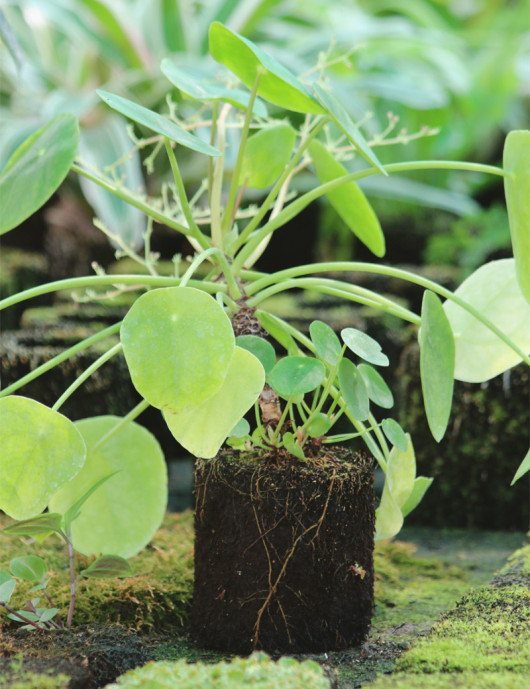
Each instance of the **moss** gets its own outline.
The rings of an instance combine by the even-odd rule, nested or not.
[[[435,673],[428,675],[396,675],[381,677],[370,685],[370,689],[519,689],[530,684],[530,673],[513,675],[508,672],[490,672],[477,675],[473,670],[457,674]]]
[[[163,525],[149,546],[130,560],[137,576],[127,579],[97,580],[81,580],[74,617],[74,626],[89,622],[102,624],[119,622],[131,629],[142,631],[181,629],[187,619],[191,602],[193,575],[192,514],[188,512],[180,515],[168,514]],[[44,558],[54,576],[48,588],[58,609],[66,610],[69,599],[69,588],[66,552],[58,539],[51,537],[41,546],[35,544],[21,548],[20,540],[2,535],[2,556],[0,567],[6,569],[11,559],[22,554],[35,553]],[[21,583],[13,597],[13,601],[21,603],[28,588]],[[86,566],[87,560],[81,556],[79,560],[80,567]],[[2,615],[5,625],[17,626]],[[8,520],[4,517],[1,521],[6,525]]]
[[[68,689],[70,678],[63,674],[55,676],[45,673],[22,672],[18,676],[16,675],[6,678],[0,678],[0,689],[4,687],[11,689]]]
[[[299,662],[291,658],[282,658],[275,663],[265,653],[254,654],[248,658],[234,658],[232,661],[206,665],[201,663],[189,664],[184,661],[150,663],[143,667],[131,671],[119,678],[117,684],[109,685],[108,689],[139,689],[151,686],[161,689],[172,689],[177,685],[182,689],[215,689],[252,687],[256,689],[275,689],[280,686],[284,689],[297,689],[302,686],[307,689],[329,689],[330,683],[317,663],[311,661]]]
[[[445,615],[427,638],[419,640],[398,662],[397,667],[410,673],[435,672],[496,672],[507,670],[514,672],[527,672],[530,665],[530,592],[527,587],[517,586],[502,589],[492,586],[485,586],[466,595],[452,611]]]
[[[505,565],[491,583],[497,586],[526,585],[530,590],[530,544],[527,544],[512,554]]]
[[[390,543],[377,543],[374,556],[376,576],[375,585],[375,598],[376,602],[372,628],[377,633],[382,633],[390,627],[401,626],[403,630],[403,637],[408,638],[407,629],[416,634],[417,628],[433,621],[439,613],[454,604],[469,587],[469,572],[458,566],[448,566],[433,558],[420,558],[415,554],[416,548],[411,543],[392,542]]]

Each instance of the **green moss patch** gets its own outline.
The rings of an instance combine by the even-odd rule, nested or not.
[[[483,586],[466,594],[451,611],[443,615],[429,634],[416,640],[408,651],[397,660],[396,666],[397,672],[390,677],[381,677],[371,686],[377,689],[426,688],[465,687],[471,689],[516,689],[530,684],[530,589],[528,585],[530,570],[530,545],[526,545],[511,556],[505,566],[493,580],[492,584]]]
[[[473,670],[457,674],[439,673],[434,673],[430,675],[396,675],[381,677],[375,682],[369,685],[371,689],[519,689],[530,684],[530,673],[511,675],[507,673],[485,673],[477,675]]]
[[[202,663],[190,664],[184,661],[174,662],[155,662],[129,672],[119,678],[116,684],[109,685],[108,689],[145,689],[149,686],[158,689],[172,689],[177,686],[182,689],[237,689],[247,687],[255,689],[275,689],[279,686],[283,689],[329,689],[330,683],[317,663],[310,661],[299,662],[292,658],[285,657],[276,662],[272,661],[265,653],[259,653],[246,658],[235,658],[230,662],[223,662],[207,665]]]
[[[97,624],[120,623],[136,631],[169,630],[180,629],[187,619],[191,601],[193,578],[193,525],[191,512],[180,514],[167,514],[163,525],[149,546],[130,561],[136,573],[134,578],[102,580],[84,580],[80,581],[73,622],[76,626],[88,622]],[[8,569],[10,559],[25,554],[35,554],[45,558],[53,577],[48,588],[56,606],[63,611],[67,609],[69,597],[68,561],[66,551],[58,539],[51,537],[42,545],[33,543],[24,547],[18,539],[1,534],[1,569]],[[21,581],[12,599],[15,604],[22,604],[29,585],[25,589]],[[0,624],[13,627],[17,625],[0,613]],[[89,560],[79,556],[79,568],[87,567]],[[3,527],[10,521],[4,517],[0,522]]]

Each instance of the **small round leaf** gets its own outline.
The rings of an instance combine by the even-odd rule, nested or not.
[[[28,519],[39,514],[44,510],[53,494],[80,472],[85,461],[86,449],[82,436],[71,421],[59,413],[29,398],[11,395],[0,399],[0,508],[13,518],[19,520]]]
[[[376,365],[385,366],[389,365],[388,357],[381,351],[381,347],[378,342],[365,333],[354,328],[346,328],[341,331],[341,335],[344,342],[352,352],[370,363]]]
[[[39,583],[45,578],[48,571],[48,568],[45,561],[41,558],[37,556],[30,555],[16,558],[10,561],[10,572],[16,577],[32,583]]]
[[[409,445],[409,441],[407,436],[398,422],[391,418],[383,419],[382,426],[382,430],[389,441],[402,452],[406,452]]]
[[[236,338],[236,344],[254,355],[259,360],[263,367],[267,375],[276,363],[276,354],[273,346],[266,339],[252,335],[241,335]]]
[[[285,398],[302,395],[313,390],[321,384],[325,376],[325,367],[320,361],[306,357],[296,356],[289,356],[281,359],[274,367],[269,376],[269,383],[274,390],[280,395]]]
[[[329,364],[333,366],[336,364],[341,353],[341,345],[337,336],[330,326],[323,322],[316,320],[311,323],[309,327],[311,339],[315,347],[317,355]]]
[[[342,359],[339,366],[338,377],[340,390],[349,412],[359,421],[365,421],[369,415],[369,400],[367,390],[362,377],[359,373],[357,367],[348,359]]]
[[[391,391],[382,377],[377,370],[370,365],[362,363],[358,366],[358,370],[362,377],[366,386],[369,398],[377,405],[383,408],[391,408],[395,402]]]
[[[308,434],[312,437],[321,437],[325,435],[331,427],[332,423],[331,419],[327,415],[323,413],[318,413],[313,416],[309,422],[306,427]]]

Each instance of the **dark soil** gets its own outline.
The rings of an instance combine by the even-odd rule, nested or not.
[[[374,502],[372,463],[360,454],[337,457],[328,452],[306,462],[281,461],[277,463],[240,459],[238,455],[217,460],[198,460],[196,472],[195,554],[195,576],[192,628],[196,641],[207,648],[247,653],[257,648],[271,652],[320,652],[356,646],[366,638],[372,617],[374,572],[373,567]]]
[[[6,679],[11,675],[29,672],[36,673],[46,673],[51,669],[54,676],[63,673],[71,678],[68,685],[68,689],[97,689],[106,685],[128,670],[147,662],[149,657],[144,647],[144,641],[135,633],[117,625],[84,625],[70,631],[58,630],[52,633],[45,631],[36,632],[24,630],[18,630],[5,637],[0,637],[0,676]],[[13,662],[21,653],[24,657],[21,663]]]

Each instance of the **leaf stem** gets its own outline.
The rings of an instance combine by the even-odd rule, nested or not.
[[[248,105],[246,109],[244,121],[235,166],[233,171],[227,201],[223,213],[221,228],[222,235],[228,234],[230,228],[233,211],[239,185],[239,180],[244,157],[244,154],[253,113],[253,108],[261,75],[261,71],[258,69],[250,94]]]
[[[18,612],[13,609],[10,605],[4,602],[0,602],[0,606],[4,607],[8,613],[15,616],[25,623],[30,625],[36,629],[41,629],[38,624],[30,620]]]
[[[65,391],[58,399],[52,407],[52,410],[57,411],[62,405],[73,393],[78,388],[99,368],[111,358],[122,350],[122,345],[121,342],[111,348],[90,365]]]
[[[99,439],[91,449],[92,452],[103,445],[123,427],[128,423],[136,418],[146,409],[151,405],[145,400],[141,400],[136,406],[123,417],[122,417],[118,423],[114,426],[104,435]]]
[[[88,348],[92,345],[105,338],[110,336],[119,331],[122,322],[119,322],[81,341],[75,345],[62,352],[24,376],[4,389],[0,391],[0,398],[8,395],[27,384],[77,353]]]
[[[257,293],[261,289],[271,284],[285,280],[296,276],[310,273],[355,271],[360,272],[380,274],[402,279],[429,289],[447,299],[451,300],[468,312],[493,332],[515,352],[530,367],[530,357],[521,349],[493,323],[475,308],[449,290],[433,281],[411,272],[385,265],[359,262],[326,262],[319,264],[309,264],[279,271],[252,283],[247,289],[247,294]]]
[[[167,215],[155,209],[127,190],[119,187],[113,183],[110,179],[104,178],[91,172],[83,167],[79,164],[74,162],[71,167],[72,170],[92,181],[132,206],[137,208],[154,220],[175,230],[185,235],[193,234],[190,230]]]
[[[184,216],[186,219],[191,235],[195,238],[202,248],[206,249],[210,246],[210,242],[200,229],[194,219],[187,197],[180,169],[170,140],[164,136],[164,143],[169,160],[176,186],[179,200]]]
[[[372,167],[348,174],[321,185],[297,198],[288,205],[274,218],[270,220],[257,231],[252,239],[245,243],[251,233],[247,233],[248,224],[240,237],[234,248],[243,247],[234,261],[234,273],[237,275],[259,244],[270,234],[296,216],[312,202],[321,196],[349,182],[355,181],[382,173],[377,169]],[[480,172],[503,176],[510,174],[495,166],[457,161],[410,161],[404,163],[386,164],[385,169],[388,173],[397,172],[404,172],[434,169],[449,169]],[[256,228],[264,215],[264,213],[256,224],[252,220],[252,231]]]
[[[178,286],[181,278],[144,275],[94,275],[55,281],[28,289],[6,298],[0,301],[0,311],[8,307],[29,299],[52,292],[87,287],[95,287],[107,285],[133,285],[141,289],[146,286],[159,287]],[[190,280],[189,284],[208,293],[213,294],[219,291],[227,291],[227,287],[219,283],[196,280]]]

